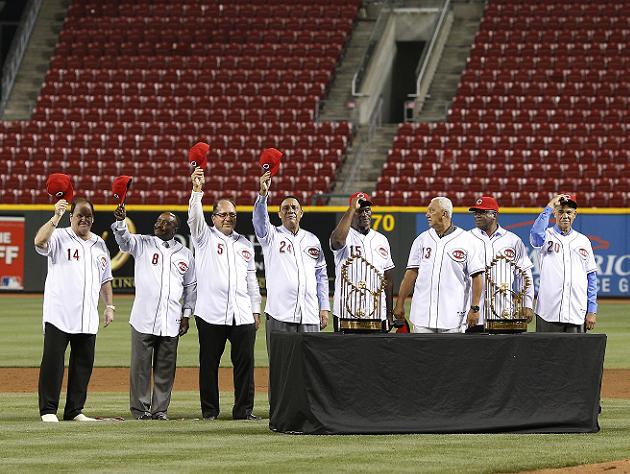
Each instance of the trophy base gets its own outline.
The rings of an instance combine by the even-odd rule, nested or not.
[[[339,318],[335,317],[334,323],[334,328],[335,332],[348,333],[362,333],[387,332],[386,327],[387,322],[379,319],[359,319]]]
[[[484,332],[491,333],[513,333],[526,332],[528,324],[526,319],[514,319],[512,320],[486,320],[484,327]]]

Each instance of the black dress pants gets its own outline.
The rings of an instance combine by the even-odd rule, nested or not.
[[[209,324],[196,315],[195,319],[198,331],[200,352],[199,353],[199,382],[202,417],[207,418],[212,416],[217,417],[220,411],[219,402],[218,371],[221,357],[224,351],[227,339],[231,344],[231,357],[234,373],[235,401],[231,415],[235,419],[243,419],[252,414],[254,399],[254,348],[256,333],[255,324],[233,326]]]
[[[45,323],[44,347],[39,376],[39,403],[40,415],[57,413],[59,403],[64,371],[64,361],[66,348],[70,343],[70,353],[68,373],[67,395],[63,418],[65,420],[71,420],[82,412],[87,396],[87,389],[93,368],[96,334],[70,334],[62,331],[50,323]]]

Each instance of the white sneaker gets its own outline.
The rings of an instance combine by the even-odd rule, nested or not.
[[[86,422],[98,421],[94,418],[88,417],[81,413],[79,414],[73,418],[73,421]]]
[[[56,414],[46,414],[41,416],[41,421],[44,422],[52,422],[54,423],[59,422],[58,418]]]

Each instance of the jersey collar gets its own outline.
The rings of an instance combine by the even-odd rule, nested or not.
[[[556,223],[553,227],[554,231],[558,234],[562,236],[568,236],[572,234],[573,230],[572,227],[567,234],[565,234],[562,232],[557,224]]]
[[[77,234],[75,232],[70,225],[67,228],[69,233],[75,238],[79,241],[85,244],[93,242],[97,239],[97,235],[92,232],[90,232],[89,237],[87,240],[85,240]]]
[[[496,230],[492,235],[493,236],[488,236],[485,232],[480,229],[476,227],[472,229],[473,233],[477,234],[479,236],[492,240],[496,238],[498,238],[504,235],[507,231],[499,225]]]

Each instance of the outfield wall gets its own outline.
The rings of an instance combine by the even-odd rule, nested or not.
[[[0,290],[11,291],[42,292],[46,271],[46,260],[34,252],[32,242],[37,229],[52,216],[52,206],[22,206],[0,205]],[[599,269],[600,297],[630,297],[630,209],[580,209],[574,228],[588,236],[591,240]],[[389,239],[395,265],[395,288],[397,289],[406,265],[409,250],[414,239],[419,233],[427,229],[423,208],[373,207],[373,228],[384,233]],[[133,259],[119,251],[108,227],[113,221],[113,206],[97,206],[93,231],[104,238],[111,252],[115,287],[116,292],[133,292]],[[317,234],[324,246],[330,278],[334,276],[332,253],[328,248],[328,238],[345,209],[338,207],[306,207],[302,227]],[[186,246],[191,247],[185,206],[128,206],[128,217],[131,221],[130,226],[140,233],[153,233],[153,223],[161,211],[167,210],[176,212],[182,223],[176,238]],[[530,228],[540,209],[504,209],[500,215],[500,224],[519,235],[525,242],[535,263],[534,250],[529,246],[528,235]],[[261,250],[254,237],[251,216],[251,207],[239,207],[238,230],[252,241],[256,249],[256,262],[259,279],[264,287],[264,268]],[[465,208],[455,208],[454,223],[462,228],[470,228],[474,225],[471,214]],[[276,208],[272,208],[272,223],[279,224]],[[59,226],[67,226],[69,222],[66,215]],[[538,272],[535,267],[534,276],[537,284]],[[210,207],[205,209],[209,220]]]

